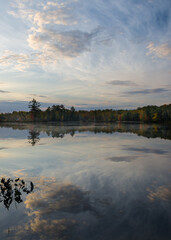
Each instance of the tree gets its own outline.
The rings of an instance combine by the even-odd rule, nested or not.
[[[72,105],[71,110],[73,112],[75,112],[75,109]]]
[[[32,120],[35,120],[37,116],[37,114],[41,111],[40,106],[41,104],[34,99],[33,100],[29,102],[28,108],[30,109],[31,115]]]

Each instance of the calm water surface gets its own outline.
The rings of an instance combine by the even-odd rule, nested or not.
[[[167,126],[135,124],[91,125],[83,126],[69,125],[55,125],[7,124],[0,126],[0,175],[1,179],[0,188],[0,239],[4,240],[8,239],[59,240],[159,240],[171,240],[171,129]]]

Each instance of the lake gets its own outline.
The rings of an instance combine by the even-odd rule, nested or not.
[[[4,240],[8,239],[25,240],[31,239],[38,240],[116,240],[171,240],[171,128],[165,125],[131,124],[122,123],[110,124],[89,124],[83,125],[74,123],[45,125],[41,124],[9,124],[0,124],[0,175],[1,179],[0,188],[0,239]]]

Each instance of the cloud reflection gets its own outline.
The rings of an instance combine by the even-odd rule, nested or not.
[[[40,186],[40,191],[34,193],[27,197],[25,202],[28,213],[32,220],[23,226],[22,227],[18,227],[15,233],[16,239],[30,239],[31,236],[33,240],[34,239],[80,239],[74,232],[77,225],[81,223],[82,225],[86,224],[89,213],[94,211],[91,205],[88,192],[83,192],[80,188],[69,183],[62,184],[55,182],[51,182],[49,186]]]
[[[132,151],[144,153],[152,153],[160,155],[164,155],[168,153],[168,151],[160,149],[156,149],[143,147],[139,148],[135,147],[127,147],[123,149],[126,149],[128,151]]]
[[[161,186],[155,189],[156,190],[148,189],[149,193],[148,196],[149,200],[154,201],[157,199],[159,199],[167,202],[171,204],[171,186],[165,187],[166,186]]]
[[[117,157],[111,157],[106,159],[113,162],[129,162],[134,160],[138,158],[138,156],[125,156],[119,157],[115,156]]]
[[[70,183],[59,183],[54,180],[49,180],[48,182],[44,181],[44,184],[38,186],[39,190],[27,196],[25,203],[29,220],[26,224],[20,226],[13,230],[13,239],[20,240],[24,238],[27,240],[32,239],[55,240],[53,239],[66,240],[85,240],[89,239],[93,240],[100,239],[109,239],[107,240],[120,239],[124,240],[131,239],[136,239],[145,240],[149,239],[162,240],[169,240],[169,219],[171,215],[167,208],[163,207],[162,201],[164,197],[160,198],[161,202],[157,202],[156,199],[157,192],[162,196],[168,195],[168,191],[161,185],[153,196],[154,197],[153,202],[149,196],[153,197],[151,192],[147,191],[147,195],[144,194],[143,190],[136,192],[117,192],[114,194],[119,195],[119,198],[109,199],[105,199],[104,195],[102,199],[94,198],[92,193],[82,190],[77,186]]]

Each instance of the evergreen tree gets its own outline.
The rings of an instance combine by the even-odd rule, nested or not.
[[[41,104],[34,99],[31,101],[30,100],[28,107],[30,110],[32,120],[35,121],[38,114],[41,110],[40,107]]]

